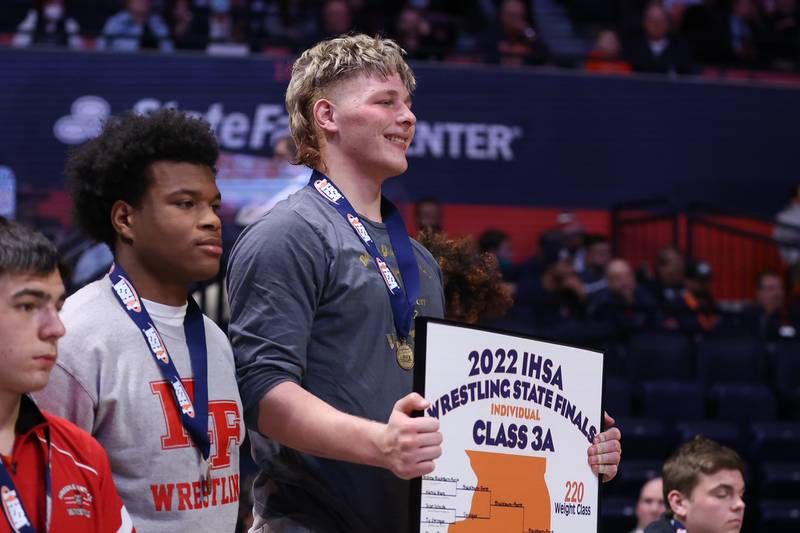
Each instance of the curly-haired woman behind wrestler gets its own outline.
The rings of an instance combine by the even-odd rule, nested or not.
[[[447,318],[473,324],[483,320],[503,316],[512,303],[510,293],[504,285],[496,258],[490,254],[478,252],[475,242],[470,238],[452,239],[441,233],[425,230],[418,237],[419,242],[428,249],[437,261],[442,271],[445,297]]]

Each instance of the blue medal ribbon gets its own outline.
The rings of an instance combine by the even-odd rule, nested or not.
[[[686,533],[687,529],[686,528],[680,521],[675,518],[674,518],[672,519],[671,520],[671,524],[677,533]]]
[[[210,453],[210,439],[208,433],[208,393],[207,370],[207,350],[202,313],[191,295],[187,295],[187,311],[184,320],[184,330],[190,356],[191,366],[194,376],[194,403],[190,398],[161,336],[127,274],[119,264],[114,264],[109,275],[112,286],[112,292],[122,307],[143,335],[145,342],[163,377],[172,385],[173,395],[180,410],[183,425],[200,451],[204,460],[208,461]]]
[[[399,284],[386,260],[382,255],[352,206],[344,195],[329,178],[315,170],[312,174],[308,186],[314,189],[326,199],[349,224],[369,253],[385,284],[390,298],[395,328],[401,341],[405,341],[409,335],[420,287],[419,271],[413,248],[400,212],[394,204],[384,197],[381,198],[381,211],[397,261],[403,285]]]
[[[0,455],[0,504],[12,531],[16,533],[36,533],[33,523],[25,509],[20,495],[8,470]],[[51,445],[49,429],[45,428],[45,434],[48,450],[45,477],[46,511],[46,529],[49,529],[52,507]]]

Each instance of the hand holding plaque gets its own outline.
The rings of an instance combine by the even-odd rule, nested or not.
[[[385,460],[384,467],[403,479],[411,479],[430,473],[434,468],[433,461],[441,455],[442,436],[439,430],[439,420],[428,417],[422,418],[409,416],[415,411],[421,411],[429,406],[428,402],[417,393],[411,393],[396,402],[391,415],[381,434],[379,446]]]

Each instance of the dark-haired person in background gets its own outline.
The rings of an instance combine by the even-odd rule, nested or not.
[[[615,335],[625,336],[634,331],[654,326],[656,322],[656,302],[649,292],[638,286],[634,272],[630,264],[626,260],[618,258],[610,261],[606,268],[607,287],[593,294],[588,303],[588,312],[591,320],[606,327]]]
[[[478,243],[478,248],[481,253],[488,253],[495,256],[504,281],[510,284],[514,284],[518,281],[520,273],[520,268],[512,262],[513,254],[512,242],[509,235],[504,231],[497,229],[488,229],[479,236]],[[509,287],[513,295],[516,288],[515,284]]]
[[[766,271],[759,274],[756,280],[756,303],[745,308],[743,312],[744,326],[751,332],[766,340],[774,340],[782,338],[797,338],[800,325],[800,317],[797,309],[787,305],[783,278],[775,272]]]
[[[221,225],[217,212],[221,200],[214,173],[219,149],[208,124],[169,109],[144,117],[131,114],[108,122],[100,135],[71,154],[66,169],[79,226],[92,237],[111,246],[116,262],[111,273],[79,290],[67,300],[61,314],[68,331],[62,342],[62,353],[48,387],[37,397],[43,405],[91,432],[107,449],[116,483],[139,531],[186,531],[215,533],[233,530],[237,519],[239,487],[239,446],[244,436],[232,351],[224,333],[202,313],[188,293],[190,284],[216,276],[222,254]]]
[[[18,26],[12,41],[14,47],[27,47],[33,45],[68,47],[74,49],[83,49],[83,42],[80,36],[80,28],[78,23],[74,18],[69,17],[67,0],[37,0],[35,7],[29,10],[25,18]]]
[[[738,533],[742,526],[745,504],[743,500],[745,487],[744,476],[744,463],[736,452],[709,439],[699,436],[683,445],[667,459],[662,468],[663,490],[667,511],[663,517],[646,528],[644,533]]]
[[[549,49],[539,34],[534,28],[535,24],[529,9],[530,4],[519,0],[503,0],[500,5],[497,23],[489,28],[479,39],[479,47],[486,62],[511,66],[538,65],[544,64],[549,58]]]
[[[55,246],[40,233],[0,217],[0,370],[0,482],[3,512],[0,516],[0,532],[20,531],[89,532],[132,532],[131,520],[114,486],[108,459],[101,446],[88,434],[71,423],[38,408],[28,394],[45,387],[57,357],[57,345],[65,330],[58,314],[66,295],[59,271],[59,257]]]
[[[415,205],[415,209],[414,213],[417,230],[421,232],[427,230],[438,232],[442,231],[443,221],[442,223],[443,211],[443,207],[440,201],[434,198],[425,198],[418,201]]]
[[[643,34],[627,46],[626,56],[635,71],[670,74],[688,74],[692,72],[691,54],[688,47],[679,36],[671,33],[671,24],[668,12],[659,1],[650,3],[645,10],[642,21]]]
[[[605,236],[597,234],[590,234],[585,236],[584,241],[583,248],[585,252],[581,268],[576,270],[584,286],[587,296],[590,296],[607,287],[606,272],[606,268],[612,258],[611,247],[610,243]]]
[[[170,37],[170,30],[164,19],[158,14],[153,12],[150,0],[126,0],[124,9],[107,19],[104,25],[101,36],[97,41],[97,49],[126,52],[133,52],[146,49],[155,49],[167,53],[174,51],[174,44]]]

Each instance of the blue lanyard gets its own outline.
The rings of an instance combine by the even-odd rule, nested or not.
[[[671,521],[671,525],[675,528],[676,533],[685,533],[686,531],[686,527],[679,521],[675,518],[674,517]]]
[[[189,397],[165,344],[145,307],[124,270],[119,264],[115,264],[109,275],[111,280],[113,293],[125,311],[141,332],[151,353],[163,376],[172,386],[174,398],[181,412],[181,418],[184,428],[188,431],[203,457],[207,462],[210,454],[210,439],[208,433],[208,394],[207,371],[207,351],[202,313],[190,294],[187,298],[187,310],[184,322],[184,331],[190,355],[191,365],[194,376],[194,403]]]
[[[16,533],[37,533],[22,503],[21,497],[7,468],[0,456],[0,498],[5,516],[12,530]],[[46,529],[49,529],[49,524],[51,519],[52,503],[51,458],[51,448],[49,428],[45,428],[45,433],[48,451],[45,478],[46,504]]]
[[[312,174],[308,186],[315,190],[329,202],[349,224],[361,241],[372,258],[386,286],[390,299],[396,331],[401,340],[407,339],[409,334],[420,286],[418,267],[411,242],[406,231],[405,224],[399,211],[393,203],[383,196],[381,206],[384,220],[397,261],[404,287],[401,287],[391,270],[387,261],[382,255],[352,206],[347,199],[330,179],[315,170]]]

